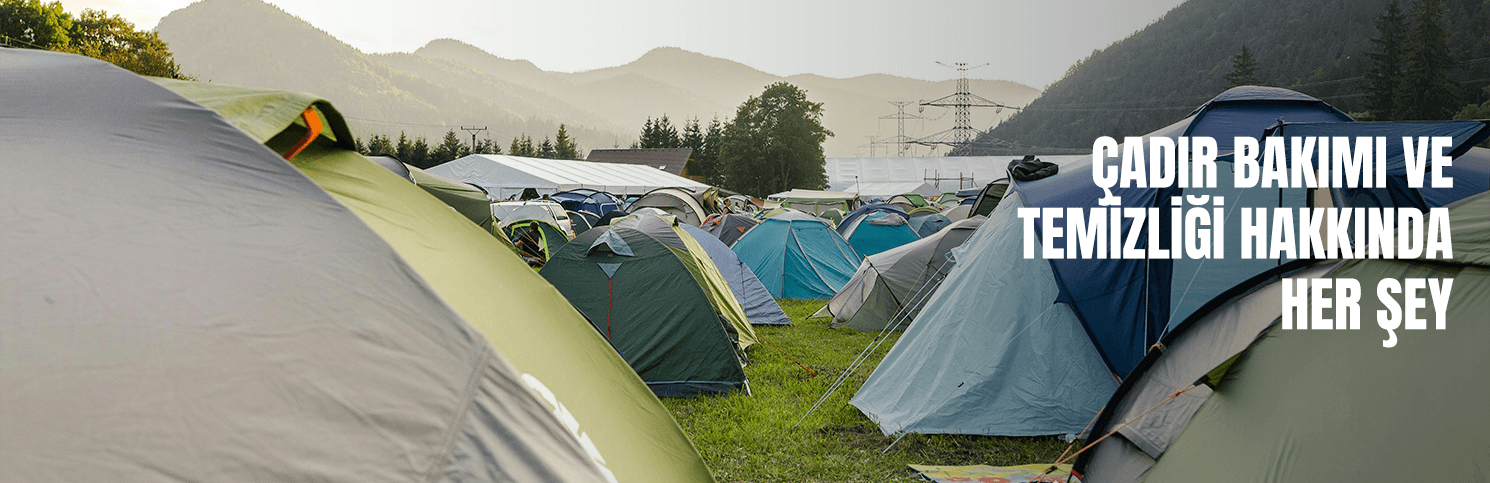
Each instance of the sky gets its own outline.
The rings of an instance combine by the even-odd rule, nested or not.
[[[475,0],[358,0],[272,0],[268,1],[366,53],[411,52],[434,38],[459,39],[500,57],[529,60],[544,70],[569,72],[622,65],[657,47],[670,46],[735,61],[778,76],[808,73],[840,78],[879,73],[936,81],[957,78],[957,70],[936,63],[978,65],[967,74],[972,78],[1012,80],[1040,89],[1058,79],[1072,64],[1155,21],[1183,0],[724,0],[565,0],[543,1]],[[188,0],[61,0],[65,9],[75,13],[89,7],[120,15],[142,28],[153,28],[164,15],[192,3]]]

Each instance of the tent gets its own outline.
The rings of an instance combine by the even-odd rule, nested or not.
[[[620,200],[608,193],[586,188],[582,188],[552,194],[548,199],[560,203],[567,211],[586,212],[599,216],[603,216],[611,211],[620,209]]]
[[[610,225],[594,228],[559,250],[540,273],[564,294],[586,316],[658,396],[688,396],[727,392],[747,387],[743,369],[745,333],[739,330],[713,300],[729,293],[729,288],[713,286],[705,277],[703,265],[711,261],[695,257],[671,222],[656,216],[638,216],[619,219]]]
[[[878,211],[847,221],[838,228],[847,242],[862,256],[870,256],[920,239],[905,217],[898,213],[887,211]]]
[[[965,217],[980,216],[988,216],[995,208],[1008,190],[1010,182],[1006,177],[990,183],[977,193],[974,197],[970,198],[971,206],[966,213]],[[962,204],[967,204],[969,200],[965,200]]]
[[[1018,207],[1092,207],[1104,193],[1091,182],[1091,155],[1043,159],[1062,166],[1058,175],[1032,181],[1014,181],[977,234],[955,252],[958,263],[913,323],[851,402],[880,424],[886,434],[905,432],[1010,435],[1072,434],[1082,430],[1172,320],[1180,320],[1213,295],[1277,264],[1273,260],[1240,259],[1238,244],[1228,244],[1226,258],[1206,260],[1064,259],[1023,259],[1022,228],[1013,213]],[[1149,136],[1207,135],[1230,140],[1235,136],[1259,136],[1281,116],[1302,121],[1337,121],[1350,119],[1321,101],[1283,89],[1239,87],[1219,95],[1183,120]],[[1217,188],[1184,190],[1184,195],[1223,195],[1228,207],[1298,207],[1308,202],[1304,189],[1232,189],[1230,176],[1219,175]],[[1114,188],[1124,207],[1156,207],[1180,193],[1180,189]],[[1226,233],[1239,233],[1239,216],[1226,218]],[[1167,215],[1158,224],[1167,232]]]
[[[599,221],[599,217],[587,212],[566,211],[569,216],[573,230],[576,236],[593,227]]]
[[[789,211],[768,218],[749,231],[731,246],[739,258],[760,279],[774,298],[817,299],[829,298],[849,280],[862,257],[821,219],[797,211]]]
[[[345,125],[328,102],[301,94],[250,89],[214,84],[155,80],[179,94],[219,111],[228,120],[275,152],[285,152],[303,140],[311,140],[290,162],[348,209],[387,244],[457,312],[499,350],[565,422],[565,428],[585,442],[593,460],[602,461],[620,482],[676,481],[712,481],[707,467],[668,411],[603,338],[562,295],[514,255],[435,198],[353,152],[344,130],[323,131],[319,137],[307,137],[306,108],[333,127]]]
[[[368,159],[409,181],[418,184],[413,175],[411,169],[412,167],[399,160],[396,156],[386,154],[382,155],[367,156]]]
[[[718,214],[712,216],[704,223],[702,227],[721,241],[727,246],[731,246],[748,231],[760,223],[752,216],[740,214]]]
[[[512,241],[518,252],[530,265],[541,266],[555,254],[558,249],[570,240],[562,229],[550,222],[538,219],[521,219],[503,225],[501,229],[508,239]]]
[[[914,193],[904,193],[898,194],[887,199],[886,203],[895,205],[908,212],[916,208],[931,205],[922,195]]]
[[[824,211],[818,214],[819,217],[829,221],[831,226],[836,229],[837,225],[842,222],[845,212],[836,208]]]
[[[920,311],[926,297],[933,292],[952,267],[950,251],[964,243],[985,220],[981,216],[955,223],[946,229],[914,242],[865,258],[851,280],[811,317],[816,318],[831,318],[830,328],[846,327],[861,330],[881,330],[899,316],[908,322]]]
[[[726,281],[751,324],[756,325],[791,325],[790,321],[770,293],[749,268],[742,263],[734,252],[723,242],[702,228],[680,223],[676,226],[680,227],[697,242]]]
[[[1185,481],[1202,471],[1213,481],[1449,481],[1478,479],[1490,462],[1482,442],[1490,420],[1483,417],[1483,401],[1490,400],[1490,385],[1463,383],[1478,379],[1490,356],[1482,347],[1490,332],[1484,316],[1490,306],[1490,206],[1490,196],[1482,194],[1449,207],[1454,254],[1451,260],[1362,259],[1316,264],[1301,261],[1258,276],[1215,298],[1164,337],[1165,350],[1151,352],[1112,398],[1094,427],[1094,435],[1118,431],[1081,456],[1075,467],[1088,482]],[[1361,330],[1284,330],[1281,325],[1282,278],[1354,279],[1368,293],[1360,299]],[[1393,336],[1375,326],[1372,315],[1387,307],[1372,293],[1382,280],[1403,281],[1414,278],[1454,279],[1452,297],[1446,298],[1444,329],[1439,331],[1432,302],[1420,312],[1428,330],[1398,329]],[[1336,319],[1337,311],[1326,307],[1321,315]],[[1395,347],[1382,347],[1389,337],[1395,338]]]
[[[908,222],[918,236],[923,238],[938,232],[952,223],[950,219],[938,213],[919,216],[914,216]]]
[[[840,235],[846,236],[846,231],[849,226],[854,224],[857,219],[869,214],[879,212],[891,212],[899,214],[902,218],[909,218],[907,211],[895,205],[883,203],[877,203],[863,206],[843,215],[842,220],[839,221],[835,229]]]
[[[411,166],[404,165],[415,184],[433,196],[451,207],[486,230],[493,231],[496,224],[491,207],[491,201],[485,191],[476,186],[448,179]]]
[[[719,211],[711,210],[700,196],[706,194],[679,188],[661,188],[648,193],[629,205],[627,210],[634,213],[643,208],[654,208],[677,217],[679,221],[698,227],[709,216]]]
[[[111,64],[66,53],[0,48],[0,151],[6,152],[8,188],[1,190],[0,311],[0,405],[0,466],[16,481],[198,481],[276,479],[295,481],[605,481],[605,472],[538,386],[478,332],[376,232],[282,157],[214,112]],[[306,112],[303,104],[288,114],[330,121],[340,140],[348,132],[327,104]],[[79,172],[108,180],[90,187],[91,197],[74,196]],[[363,157],[366,168],[410,191],[420,190]],[[490,237],[463,219],[457,222],[498,253],[507,253]]]
[[[909,182],[872,182],[856,183],[845,188],[841,191],[855,194],[862,199],[887,199],[893,196],[906,193],[914,193],[926,197],[933,197],[941,192],[924,181],[911,181]]]
[[[792,208],[815,215],[831,209],[837,209],[843,211],[849,211],[857,208],[859,198],[855,193],[798,189],[793,189],[788,191],[774,194],[767,197],[768,201],[779,202],[779,206]]]
[[[958,205],[948,208],[941,213],[946,217],[951,221],[959,221],[970,217],[972,206],[971,204],[958,204]]]
[[[695,189],[708,188],[704,184],[668,173],[653,167],[641,165],[546,159],[498,155],[475,154],[432,167],[427,171],[452,179],[483,187],[496,199],[504,200],[518,196],[526,189],[532,189],[538,195],[588,188],[623,196],[640,195],[661,187],[681,187]]]

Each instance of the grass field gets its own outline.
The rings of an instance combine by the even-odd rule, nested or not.
[[[860,482],[921,481],[906,464],[957,465],[1006,465],[1054,462],[1067,445],[1052,437],[1030,438],[909,434],[884,455],[880,454],[894,439],[883,436],[873,423],[847,403],[894,342],[885,343],[839,392],[796,429],[791,427],[876,334],[851,330],[829,330],[826,320],[806,320],[824,301],[782,300],[781,305],[795,325],[788,327],[755,327],[763,342],[750,349],[751,364],[746,370],[753,393],[713,397],[663,399],[706,460],[719,482]],[[813,377],[774,348],[772,344],[818,374]]]

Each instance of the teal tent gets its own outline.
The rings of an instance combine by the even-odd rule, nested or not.
[[[774,298],[825,299],[830,297],[852,277],[862,257],[822,219],[796,211],[792,210],[769,217],[747,232],[732,247],[739,259],[757,276]]]
[[[876,211],[847,221],[837,229],[846,241],[862,256],[870,256],[921,239],[903,214],[891,211]]]

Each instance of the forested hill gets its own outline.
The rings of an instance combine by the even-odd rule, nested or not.
[[[1089,148],[1096,137],[1141,135],[1177,121],[1230,85],[1222,78],[1233,70],[1232,59],[1245,43],[1260,67],[1257,74],[1264,84],[1289,88],[1320,98],[1347,112],[1364,111],[1363,75],[1369,64],[1370,38],[1377,36],[1375,22],[1385,11],[1387,0],[1189,0],[1138,32],[1080,61],[1024,110],[956,154],[1008,154],[1012,151],[1040,152],[1040,147]],[[1485,100],[1481,90],[1490,79],[1490,1],[1481,0],[1444,0],[1444,25],[1449,31],[1450,55],[1462,64],[1450,76],[1461,83],[1458,93],[1465,104]],[[1023,145],[1012,150],[993,150],[1004,140]],[[1399,1],[1402,11],[1411,12],[1414,0]],[[1059,29],[1051,29],[1050,36],[1060,36]]]

